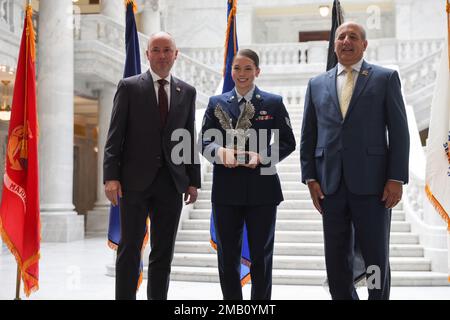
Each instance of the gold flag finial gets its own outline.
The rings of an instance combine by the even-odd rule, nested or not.
[[[225,40],[224,62],[223,69],[223,76],[225,77],[226,70],[227,50],[229,42],[229,36],[231,27],[233,27],[233,38],[232,40],[234,44],[234,56],[237,52],[236,51],[237,44],[236,33],[237,35],[236,28],[236,22],[235,18],[237,13],[237,0],[229,0],[228,3],[232,4],[227,20],[227,24]]]
[[[132,4],[133,6],[133,12],[136,13],[138,9],[136,4],[135,0],[124,0],[125,6],[129,5],[127,4]]]
[[[33,14],[33,10],[31,5],[27,5],[26,10],[26,26],[25,26],[27,34],[27,43],[31,57],[33,63],[34,63],[36,55],[35,50],[35,33],[32,18]]]

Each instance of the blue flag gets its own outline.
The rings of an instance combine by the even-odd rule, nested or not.
[[[135,8],[136,8],[133,0],[127,0],[126,19],[125,39],[126,49],[126,54],[124,72],[124,78],[136,75],[141,73],[140,50],[139,45],[139,41],[135,19],[134,12]]]
[[[238,42],[236,28],[236,14],[237,0],[227,0],[228,4],[227,11],[227,25],[225,47],[223,77],[224,79],[222,93],[231,91],[235,86],[231,76],[232,66],[233,59],[238,50]],[[247,234],[247,229],[245,225],[244,226],[243,243],[241,257],[241,284],[244,285],[250,280],[250,257]],[[211,244],[214,249],[217,249],[217,241],[214,223],[213,213],[212,212],[210,222],[210,228]]]
[[[134,0],[125,0],[126,6],[126,24],[125,33],[126,55],[124,71],[124,78],[136,75],[141,73],[139,41],[134,14],[136,7]],[[108,233],[108,245],[113,249],[117,250],[121,238],[120,217],[120,209],[119,205],[115,206],[111,205],[110,210]],[[140,273],[138,289],[143,277],[143,262],[141,258],[140,269]],[[144,247],[148,240],[148,233],[146,229],[142,250]],[[144,228],[148,229],[147,224]]]
[[[233,59],[238,50],[238,42],[236,28],[236,6],[237,8],[236,0],[227,0],[228,4],[227,13],[227,26],[225,44],[224,64],[223,75],[224,80],[223,85],[222,93],[231,91],[234,87],[234,83],[231,76],[232,64]]]

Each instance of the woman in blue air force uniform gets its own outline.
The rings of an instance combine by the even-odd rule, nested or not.
[[[202,149],[204,157],[214,164],[212,192],[211,197],[217,241],[219,276],[224,299],[243,299],[240,280],[240,261],[244,222],[247,228],[251,263],[250,269],[252,285],[251,299],[270,299],[272,282],[272,263],[277,205],[283,200],[280,182],[274,166],[295,150],[296,144],[288,114],[280,96],[262,91],[253,83],[260,72],[258,55],[253,50],[245,49],[239,51],[234,58],[232,68],[232,77],[236,87],[229,92],[211,97],[203,120],[202,133]],[[251,125],[250,136],[246,145],[247,161],[237,161],[233,147],[226,147],[226,133],[215,113],[218,105],[230,117],[234,129],[247,100],[254,105],[254,116],[250,119]],[[220,131],[222,139],[210,138],[211,128]],[[275,137],[270,145],[272,133]]]

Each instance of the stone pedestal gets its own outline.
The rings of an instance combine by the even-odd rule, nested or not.
[[[69,213],[58,213],[44,212],[42,209],[40,219],[41,217],[41,234],[43,241],[50,242],[67,242],[84,239],[84,217],[75,213],[77,212]]]
[[[40,21],[46,23],[40,23],[39,31],[37,78],[38,78],[37,101],[40,133],[39,150],[39,161],[40,165],[39,174],[42,232],[42,241],[63,242],[84,239],[84,217],[79,215],[74,211],[73,198],[73,149],[74,134],[73,107],[74,69],[73,58],[74,52],[72,0],[53,1],[49,0],[40,0]]]
[[[424,225],[428,228],[423,228],[420,233],[421,244],[424,246],[425,256],[431,260],[433,271],[445,273],[449,271],[449,257],[450,249],[448,246],[448,241],[449,237],[444,220],[440,216],[436,211],[436,210],[426,198],[424,198],[424,208],[423,210],[424,214],[423,219]]]

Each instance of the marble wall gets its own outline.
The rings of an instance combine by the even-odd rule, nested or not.
[[[311,15],[303,15],[301,16],[284,17],[271,16],[255,16],[253,28],[254,35],[253,40],[254,43],[287,43],[299,41],[299,32],[304,31],[330,31],[330,18]],[[395,16],[393,12],[382,12],[379,18],[379,22],[375,22],[372,13],[362,12],[348,12],[344,18],[348,21],[352,20],[362,24],[366,29],[368,39],[387,38],[391,38],[395,37]]]
[[[173,35],[179,47],[199,47],[222,46],[224,41],[226,22],[226,2],[221,0],[202,0],[194,1],[188,0],[183,2],[175,0],[167,0],[165,10],[163,17],[165,29]]]
[[[8,134],[9,122],[0,120],[0,172],[0,176],[3,180],[3,178],[5,171],[5,164],[7,148],[7,138]],[[0,199],[1,201],[1,196],[3,189],[3,183],[1,183],[0,192]]]
[[[311,0],[293,1],[259,1],[240,0],[238,4],[237,17],[237,28],[239,43],[243,45],[258,43],[281,43],[298,42],[299,31],[326,31],[330,29],[331,19],[331,14],[326,17],[321,17],[318,10],[320,3]],[[213,47],[222,46],[224,42],[226,26],[226,1],[220,0],[197,1],[187,0],[182,3],[175,0],[167,0],[164,8],[163,17],[165,29],[173,34],[179,47]],[[345,0],[340,2],[345,10],[345,20],[354,20],[366,26],[368,37],[372,39],[379,38],[391,38],[396,36],[396,7],[393,0],[373,1]]]
[[[447,23],[445,7],[445,1],[441,0],[395,0],[396,10],[396,37],[399,39],[415,39],[438,38],[444,38],[447,31]]]

